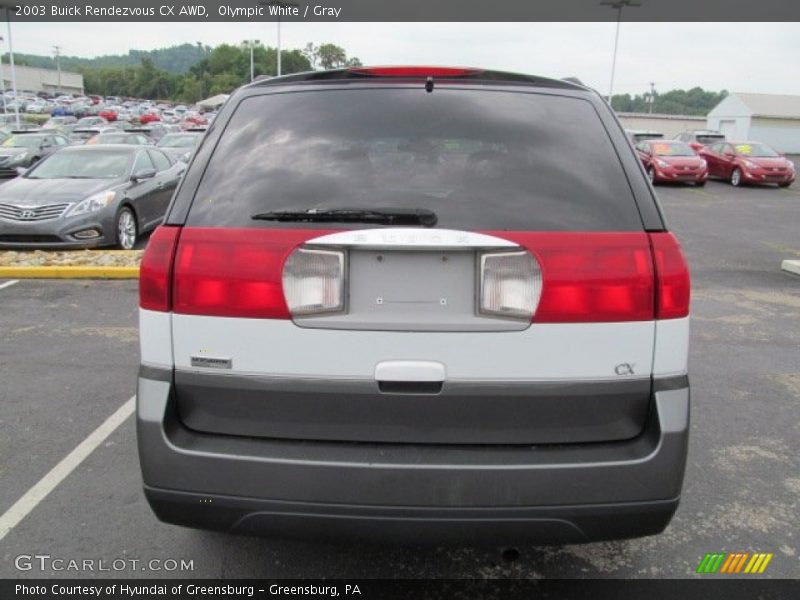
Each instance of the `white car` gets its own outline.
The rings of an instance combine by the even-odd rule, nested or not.
[[[664,221],[652,188],[613,110],[596,91],[563,80],[448,67],[359,67],[260,81],[239,88],[199,143],[163,223],[150,239],[140,269],[140,368],[136,408],[138,445],[146,497],[160,520],[181,525],[260,534],[479,541],[502,540],[572,543],[656,534],[666,528],[680,501],[689,432],[689,271],[679,243]]]

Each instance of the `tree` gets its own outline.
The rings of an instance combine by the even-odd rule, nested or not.
[[[348,58],[345,50],[337,45],[331,43],[327,43],[317,46],[312,43],[308,43],[303,50],[302,53],[308,61],[313,69],[317,69],[318,66],[325,70],[354,66],[361,66],[361,61],[356,57]]]
[[[727,91],[723,90],[719,92],[707,91],[699,87],[688,90],[675,89],[662,94],[655,93],[651,112],[665,114],[679,114],[704,116],[722,100],[727,96]],[[622,112],[649,112],[649,107],[645,97],[646,93],[639,95],[621,94],[612,96],[612,107],[616,110]]]

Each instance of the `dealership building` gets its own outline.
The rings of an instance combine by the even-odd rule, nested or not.
[[[23,66],[15,66],[16,88],[18,92],[46,92],[52,94],[65,93],[63,94],[83,93],[84,85],[82,74],[68,71],[61,71],[60,76],[57,70]],[[12,80],[10,64],[2,63],[3,89],[12,90]]]
[[[800,96],[747,93],[731,93],[707,114],[707,127],[724,133],[729,140],[761,141],[784,153],[800,154]]]

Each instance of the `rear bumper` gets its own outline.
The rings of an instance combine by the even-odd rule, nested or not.
[[[167,522],[194,527],[289,536],[395,538],[487,542],[494,539],[546,542],[579,542],[650,535],[660,532],[668,523],[678,504],[686,459],[689,421],[689,390],[685,377],[657,382],[644,432],[632,440],[607,443],[527,446],[471,446],[310,442],[251,438],[199,433],[187,429],[177,417],[172,392],[172,372],[143,368],[137,394],[138,443],[146,495],[157,516]]]

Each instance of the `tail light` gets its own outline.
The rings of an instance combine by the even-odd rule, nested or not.
[[[345,261],[344,252],[302,248],[298,248],[289,257],[283,270],[282,280],[284,292],[289,311],[294,316],[344,311],[344,275]]]
[[[517,252],[500,252],[481,254],[480,259],[480,298],[479,311],[488,315],[519,318],[530,320],[535,312],[540,297],[542,286],[542,275],[538,264],[531,254],[526,251]]]
[[[175,313],[252,318],[289,319],[290,314],[283,288],[284,264],[295,249],[308,239],[329,233],[325,231],[288,229],[184,228],[175,255],[173,290],[173,309]],[[310,299],[309,285],[296,297]]]
[[[653,263],[649,241],[646,233],[540,232],[487,232],[516,243],[525,248],[535,257],[541,271],[541,296],[533,317],[533,322],[544,323],[603,322],[652,320],[655,313]]]
[[[673,234],[668,232],[649,234],[653,250],[657,284],[656,295],[656,319],[669,319],[686,317],[689,313],[690,301],[690,274],[679,243]]]
[[[140,307],[149,310],[167,312],[171,310],[171,297],[170,290],[172,263],[181,228],[176,227],[159,226],[151,236],[141,261],[140,270],[139,292],[140,296]]]

